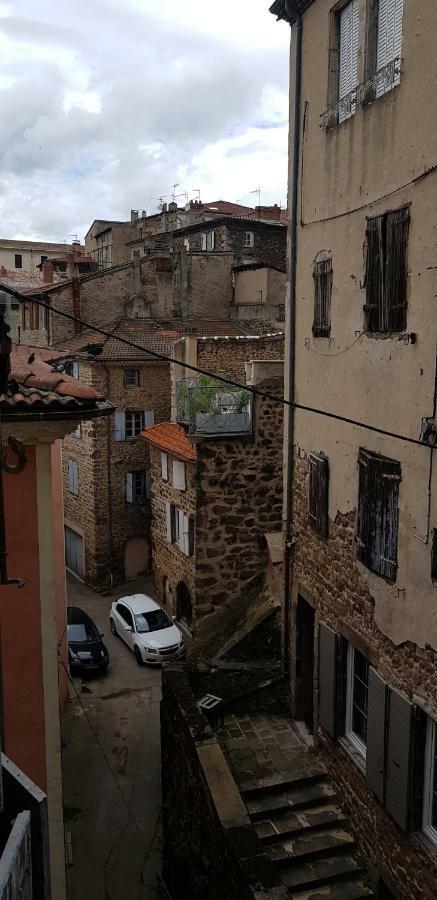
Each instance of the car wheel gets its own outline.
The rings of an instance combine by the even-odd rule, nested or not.
[[[110,620],[110,629],[112,634],[117,637],[118,635],[114,620],[111,617]]]
[[[138,646],[135,645],[134,650],[136,658],[138,665],[143,665],[143,661],[141,653],[138,647]]]

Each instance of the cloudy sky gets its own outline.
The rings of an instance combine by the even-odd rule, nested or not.
[[[249,192],[261,185],[261,203],[286,202],[288,28],[268,13],[269,0],[57,0],[0,1],[0,236],[61,241],[76,233],[82,239],[94,217],[128,219],[132,207],[154,212],[160,196],[171,194],[175,182],[193,198],[199,189],[203,200],[227,199],[254,205],[257,197]]]

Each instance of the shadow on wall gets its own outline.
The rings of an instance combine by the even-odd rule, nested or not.
[[[126,580],[133,579],[149,571],[149,563],[150,551],[148,542],[141,536],[137,536],[130,539],[126,542],[124,554],[124,567]]]

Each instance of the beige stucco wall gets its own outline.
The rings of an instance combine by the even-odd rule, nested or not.
[[[268,268],[261,269],[239,271],[235,273],[235,289],[234,300],[235,304],[267,303]]]

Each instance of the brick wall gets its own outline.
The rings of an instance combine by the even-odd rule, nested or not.
[[[308,525],[308,464],[305,451],[300,450],[296,462],[294,489],[295,514],[294,533],[298,536],[293,569],[294,602],[299,592],[312,598],[316,612],[316,627],[321,621],[335,630],[348,628],[360,638],[369,649],[373,665],[388,683],[406,694],[411,700],[414,694],[424,700],[432,710],[437,708],[437,654],[428,646],[422,650],[409,641],[397,647],[379,631],[374,618],[374,602],[362,574],[363,567],[356,560],[355,526],[356,510],[336,515],[335,521],[329,521],[329,540],[321,540]],[[370,862],[396,884],[400,897],[409,900],[435,897],[437,865],[413,837],[403,834],[368,788],[365,779],[344,748],[319,729],[318,736],[329,756],[331,767],[344,799],[352,825]]]

